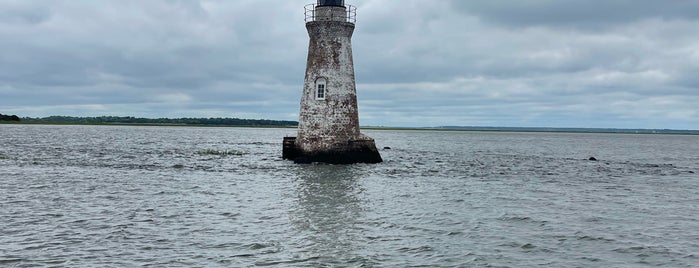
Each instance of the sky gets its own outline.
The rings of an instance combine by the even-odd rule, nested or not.
[[[361,125],[370,126],[420,127],[447,126],[643,128],[699,129],[699,0],[606,0],[602,1],[564,0],[403,0],[345,0],[358,8],[356,29],[352,41]],[[313,0],[147,0],[0,0],[0,113],[31,117],[58,115],[78,116],[195,117],[233,117],[258,119],[297,120],[309,39],[304,24],[304,6]]]

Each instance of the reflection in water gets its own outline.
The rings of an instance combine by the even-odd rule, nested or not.
[[[361,225],[364,209],[360,195],[364,190],[358,182],[360,175],[350,166],[312,165],[300,167],[296,184],[295,201],[291,206],[290,219],[294,229],[299,235],[293,236],[303,238],[307,241],[299,241],[305,245],[307,255],[317,257],[320,263],[349,263],[353,262],[366,263],[358,252],[363,239]]]

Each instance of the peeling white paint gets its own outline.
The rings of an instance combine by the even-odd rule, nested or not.
[[[310,38],[308,56],[299,120],[299,127],[296,145],[299,150],[307,152],[342,150],[341,146],[346,146],[351,141],[373,141],[372,139],[361,134],[359,128],[356,90],[351,41],[355,25],[346,20],[346,7],[330,6],[316,6],[315,11],[315,19],[306,23],[306,27]],[[325,99],[317,99],[317,82],[321,77],[325,82]]]

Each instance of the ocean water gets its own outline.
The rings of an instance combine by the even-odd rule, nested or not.
[[[300,267],[699,267],[699,151],[699,136],[606,134],[393,131],[366,131],[379,145],[385,163],[373,165],[298,165],[280,159],[282,136],[295,134],[291,129],[100,126],[0,125],[0,267],[249,267],[253,266]]]

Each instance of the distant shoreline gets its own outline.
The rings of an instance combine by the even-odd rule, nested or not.
[[[219,125],[215,124],[187,124],[165,123],[89,123],[67,122],[46,122],[40,121],[24,122],[26,121],[17,122],[1,121],[0,124],[11,125],[54,125],[59,126],[61,125],[70,126],[136,126],[168,127],[232,127],[255,128],[295,128],[298,126],[272,125],[227,125],[223,124]]]
[[[532,127],[528,128],[524,127],[520,128],[504,127],[425,127],[421,128],[417,127],[381,127],[370,126],[366,127],[361,127],[362,129],[373,130],[406,130],[429,131],[443,131],[447,132],[451,131],[458,132],[481,132],[526,133],[573,133],[606,134],[647,134],[670,135],[699,135],[699,130],[682,130],[660,129],[612,129],[590,128],[544,128]]]
[[[395,127],[373,126],[362,126],[361,130],[387,130],[418,131],[471,132],[492,132],[515,133],[578,133],[601,134],[648,134],[671,135],[699,135],[699,130],[683,130],[661,129],[623,129],[601,128],[558,128],[536,127]],[[0,121],[0,124],[13,125],[71,125],[94,126],[140,126],[163,127],[209,127],[254,128],[273,128],[288,129],[297,128],[297,126],[291,125],[237,125],[215,124],[199,124],[155,123],[90,123],[68,122],[20,121],[21,122]]]
[[[225,118],[141,118],[129,116],[109,116],[87,117],[61,116],[51,116],[47,117],[37,118],[25,117],[18,121],[9,123],[32,124],[69,125],[120,125],[155,126],[188,126],[192,125],[199,126],[243,126],[266,127],[291,127],[299,124],[295,121],[255,119]]]
[[[544,127],[470,127],[449,126],[445,127],[438,127],[433,129],[457,131],[485,131],[508,132],[534,132],[557,133],[577,133],[620,134],[676,134],[699,135],[699,130],[686,130],[664,129],[634,129],[612,128],[566,128]]]

